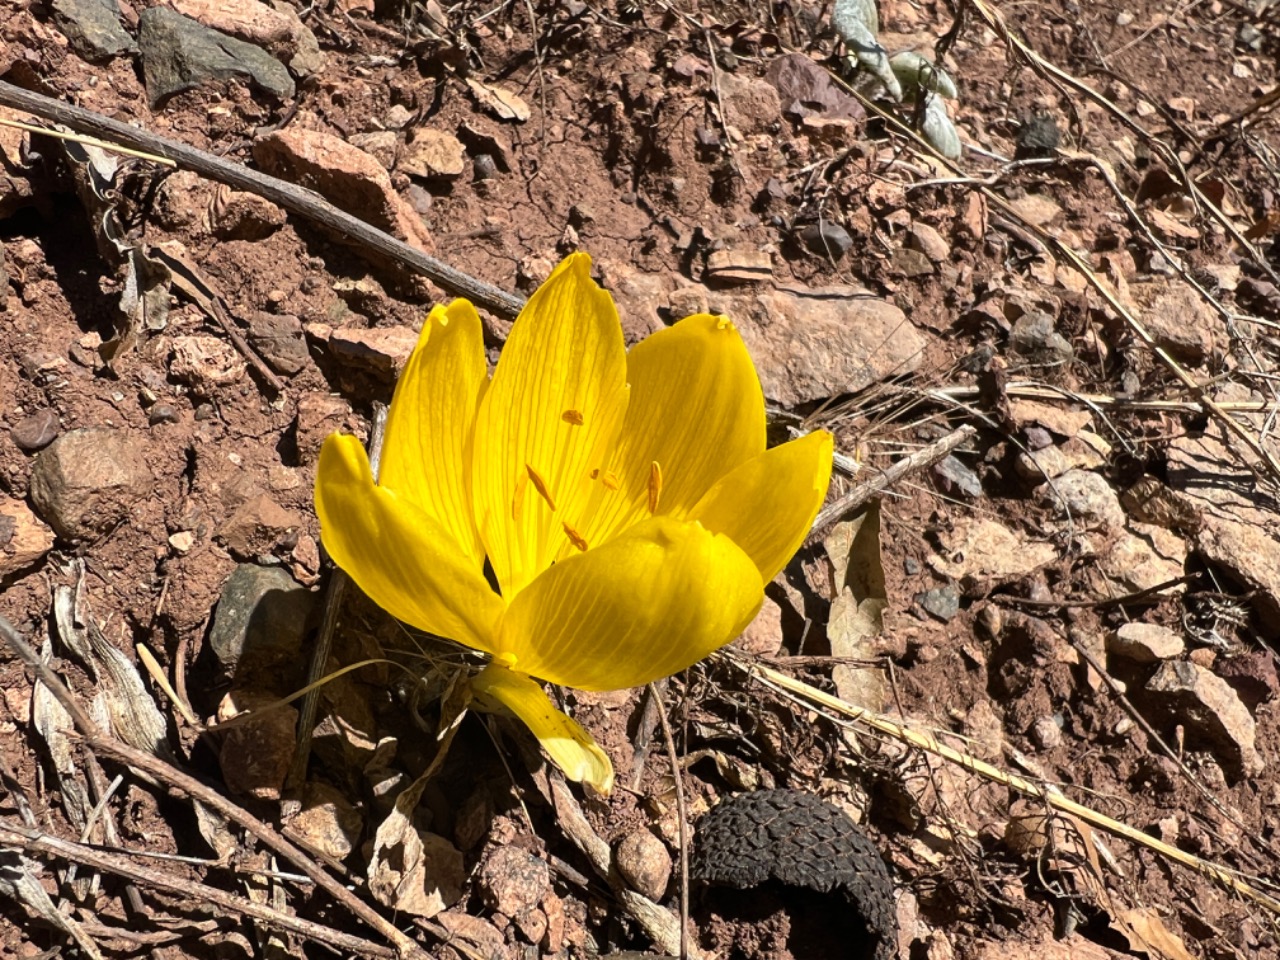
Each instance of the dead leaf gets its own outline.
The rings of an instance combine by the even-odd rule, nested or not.
[[[1266,238],[1280,231],[1280,209],[1273,209],[1255,221],[1244,233],[1245,238],[1252,241]]]
[[[1181,222],[1174,216],[1159,209],[1151,208],[1146,213],[1147,217],[1155,228],[1167,238],[1173,238],[1191,240],[1198,239],[1201,235],[1198,228]]]
[[[1165,960],[1194,960],[1181,938],[1170,931],[1156,913],[1149,908],[1135,908],[1121,913],[1114,917],[1112,925],[1125,935],[1132,949],[1146,952],[1150,957]]]
[[[888,601],[881,555],[879,505],[875,502],[852,520],[837,525],[823,543],[835,570],[836,597],[831,606],[827,630],[832,655],[840,658],[871,659],[881,655],[879,640],[883,632],[883,613]],[[846,664],[837,664],[832,673],[838,695],[847,702],[878,712],[884,708],[886,693],[883,675],[877,670]]]
[[[530,116],[530,108],[519,96],[503,88],[487,84],[469,77],[466,82],[480,105],[504,120],[527,121]]]
[[[470,701],[470,690],[462,672],[453,675],[442,698],[442,713],[437,753],[426,770],[397,797],[392,812],[377,828],[368,870],[369,890],[379,902],[395,910],[426,918],[435,916],[461,899],[466,877],[462,853],[444,837],[416,828],[414,816],[425,787],[442,764]]]

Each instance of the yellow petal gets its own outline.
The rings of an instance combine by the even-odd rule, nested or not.
[[[492,663],[471,680],[472,691],[480,698],[479,706],[486,706],[485,700],[494,701],[510,710],[532,731],[551,758],[570,780],[589,784],[600,793],[607,795],[612,789],[614,777],[611,761],[586,730],[553,705],[540,685],[526,675]]]
[[[483,576],[459,551],[450,533],[420,509],[391,490],[375,486],[366,454],[357,438],[334,434],[324,442],[317,471],[315,497],[323,544],[334,560],[375,603],[399,619],[419,629],[451,639],[478,650],[492,653],[494,629],[506,606]]]
[[[682,519],[715,482],[740,464],[763,452],[766,444],[764,399],[758,376],[741,336],[726,318],[703,314],[689,317],[647,338],[630,351],[626,365],[632,396],[614,457],[603,466],[620,481],[615,492],[599,481],[589,513],[578,526],[589,543],[596,544],[650,515],[652,504],[658,514]]]
[[[826,495],[832,467],[833,439],[827,431],[816,431],[772,449],[746,462],[720,480],[692,510],[691,516],[713,532],[726,535],[746,553],[756,565],[764,582],[769,582],[782,570],[803,542]]]
[[[398,383],[388,415],[378,484],[410,502],[445,528],[477,570],[483,568],[484,550],[473,518],[470,485],[470,444],[479,401],[488,380],[480,317],[469,302],[457,299],[445,307],[435,306],[426,320],[416,347]]]
[[[548,566],[569,542],[563,524],[567,519],[573,526],[592,487],[590,471],[601,464],[613,445],[627,405],[626,360],[621,327],[611,297],[590,278],[590,258],[578,253],[564,260],[527,303],[513,327],[478,413],[473,456],[473,497],[478,527],[502,591],[508,600]]]
[[[496,647],[516,669],[553,682],[589,690],[605,690],[637,686],[684,669],[737,636],[754,617],[763,600],[763,583],[753,561],[727,537],[714,535],[699,524],[658,517],[643,521],[612,541],[559,561],[515,598],[498,629]]]

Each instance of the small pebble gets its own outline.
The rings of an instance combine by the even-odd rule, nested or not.
[[[53,410],[45,408],[23,419],[11,428],[11,435],[14,442],[24,452],[33,453],[47,446],[58,436],[61,426],[58,416]]]
[[[497,176],[497,168],[494,159],[488,154],[477,154],[473,160],[474,180],[481,181],[492,179]]]
[[[1031,734],[1032,739],[1040,749],[1049,750],[1062,744],[1062,730],[1054,716],[1043,716],[1036,720],[1032,727]]]
[[[948,585],[923,592],[917,599],[921,606],[929,613],[945,623],[955,617],[959,611],[960,599],[954,586]]]
[[[195,421],[205,421],[211,419],[215,416],[215,410],[212,404],[204,403],[196,407],[194,414]]]
[[[149,423],[153,426],[162,423],[175,423],[179,422],[180,418],[179,414],[175,407],[167,403],[156,403],[150,410],[148,415]]]
[[[672,868],[672,859],[664,843],[648,830],[639,829],[623,837],[616,850],[615,863],[619,872],[635,890],[653,900],[660,900],[664,895],[670,879]]]
[[[811,224],[801,231],[801,240],[812,253],[822,256],[828,256],[838,260],[853,247],[853,239],[844,227],[838,224],[824,221],[820,224]]]

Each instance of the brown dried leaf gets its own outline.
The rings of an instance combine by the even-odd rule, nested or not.
[[[871,659],[881,654],[879,639],[883,632],[883,613],[887,603],[887,592],[881,556],[879,505],[874,501],[865,511],[849,522],[837,524],[823,544],[834,567],[837,594],[831,607],[827,630],[832,655],[840,658]],[[886,696],[884,679],[879,671],[839,663],[833,670],[833,679],[839,696],[846,701],[874,711],[883,710]]]
[[[467,83],[479,104],[503,120],[513,120],[519,122],[527,121],[530,116],[530,108],[520,97],[506,89],[484,83],[473,78],[468,78]]]
[[[1135,908],[1121,913],[1113,917],[1112,925],[1125,936],[1133,950],[1146,952],[1150,957],[1165,960],[1194,960],[1181,938],[1169,931],[1157,914],[1149,908]]]

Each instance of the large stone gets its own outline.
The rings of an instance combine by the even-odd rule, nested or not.
[[[115,0],[50,0],[49,6],[55,22],[75,52],[87,61],[97,62],[136,51],[136,46],[133,39],[121,25],[119,8]]]
[[[1174,660],[1162,662],[1146,686],[1146,691],[1155,705],[1165,711],[1169,722],[1183,724],[1192,739],[1208,742],[1237,776],[1250,776],[1261,772],[1265,765],[1255,746],[1255,721],[1232,687],[1210,671],[1191,662]]]
[[[152,492],[153,476],[144,459],[139,445],[126,433],[110,429],[76,429],[62,435],[36,457],[31,478],[31,498],[39,513],[59,535],[67,539],[88,538],[105,531],[124,519],[133,505]]]
[[[420,334],[407,327],[391,327],[359,328],[343,328],[333,331],[329,343],[330,350],[336,358],[347,364],[389,380],[396,378],[406,365]]]
[[[13,574],[23,571],[38,561],[53,548],[55,538],[52,530],[38,519],[21,500],[0,497],[0,580]]]
[[[736,324],[754,360],[767,398],[787,407],[858,391],[886,377],[912,373],[919,368],[927,341],[899,309],[864,290],[851,287],[811,288],[780,284],[748,293],[706,292],[711,312],[726,314]]]
[[[250,344],[260,353],[264,360],[275,372],[288,376],[296,375],[305,367],[309,359],[309,353],[302,332],[302,324],[297,317],[285,314],[272,314],[260,312],[250,317],[248,336]]]
[[[269,552],[289,534],[293,533],[303,526],[303,520],[299,515],[282,507],[266,494],[258,494],[242,502],[218,530],[218,537],[232,555],[240,559],[247,559]]]
[[[1133,622],[1123,625],[1108,638],[1107,647],[1111,654],[1137,663],[1148,664],[1181,656],[1185,649],[1185,642],[1178,633],[1162,625]]]
[[[347,212],[428,252],[433,250],[432,239],[418,216],[406,200],[396,193],[386,169],[370,154],[333,135],[311,130],[289,128],[258,139],[253,146],[254,158],[267,172],[284,177],[301,186],[314,190]]]
[[[315,595],[300,585],[282,568],[245,564],[236,568],[225,584],[217,606],[209,639],[210,648],[225,675],[253,674],[255,685],[263,686],[285,667],[298,668],[302,641],[308,626],[308,618],[315,604]]]
[[[170,5],[180,13],[206,26],[232,35],[250,43],[265,45],[287,41],[294,37],[296,20],[258,0],[169,0]]]
[[[1124,514],[1119,501],[1119,496],[1107,480],[1099,474],[1084,470],[1071,470],[1058,477],[1052,484],[1047,483],[1036,489],[1035,497],[1075,524],[1090,528],[1117,529],[1124,526]]]
[[[172,96],[211,80],[246,78],[256,87],[281,100],[291,99],[295,93],[295,85],[285,66],[261,48],[209,28],[164,6],[145,9],[140,16],[138,42],[142,57],[145,83],[151,107],[157,109]]]

